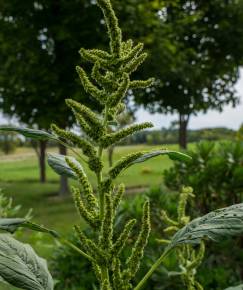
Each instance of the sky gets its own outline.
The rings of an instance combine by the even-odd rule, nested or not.
[[[214,127],[226,127],[234,129],[238,129],[243,122],[243,68],[241,71],[241,76],[236,86],[238,92],[241,97],[241,102],[235,109],[230,106],[225,106],[223,112],[221,113],[214,111],[209,111],[205,114],[201,113],[196,116],[192,116],[190,120],[189,127],[191,129],[196,129]],[[172,121],[177,120],[177,115],[151,114],[143,109],[139,109],[136,114],[136,121],[139,122],[152,121],[156,129],[160,129],[162,127],[168,127]],[[0,125],[5,124],[9,122],[9,120],[3,117],[0,112]]]
[[[243,68],[241,71],[241,76],[237,84],[236,83],[236,88],[241,98],[241,102],[237,107],[233,108],[230,106],[225,106],[223,112],[221,113],[211,110],[205,114],[201,113],[196,116],[192,116],[190,119],[189,126],[190,129],[195,129],[215,127],[225,127],[234,129],[238,129],[243,122]],[[140,108],[136,115],[138,122],[150,121],[154,123],[155,128],[159,129],[162,127],[168,127],[172,121],[177,120],[177,115],[173,115],[151,114]]]

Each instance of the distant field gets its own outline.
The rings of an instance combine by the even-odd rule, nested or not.
[[[13,197],[14,204],[22,204],[20,216],[24,216],[29,209],[33,207],[33,220],[48,227],[55,229],[64,235],[69,233],[74,224],[80,222],[70,196],[63,199],[58,197],[59,181],[59,177],[47,166],[47,181],[44,185],[39,183],[39,171],[37,158],[35,152],[29,148],[19,148],[15,153],[8,156],[0,155],[0,188],[9,196]],[[168,168],[174,163],[167,157],[157,157],[142,164],[138,164],[125,171],[119,178],[117,182],[124,182],[127,187],[127,194],[140,194],[143,189],[163,183],[163,171]],[[38,244],[38,236],[34,235],[29,231],[24,231],[18,235],[21,241],[29,242],[35,249],[39,255],[50,261],[52,256],[53,245],[55,245],[52,239],[45,235],[40,236],[41,240]],[[127,146],[116,148],[114,158],[116,162],[123,155],[140,150],[149,150],[161,148],[157,146]],[[19,290],[11,286],[7,286],[0,283],[0,290]],[[95,188],[95,176],[88,173]],[[178,146],[168,146],[169,149],[177,150]],[[219,272],[214,272],[218,275],[224,274],[219,267]],[[53,148],[47,151],[57,152],[57,149]],[[107,167],[107,156],[105,153],[104,158]],[[189,148],[193,148],[195,144],[190,144]],[[76,183],[70,179],[70,184]]]
[[[34,209],[35,220],[49,226],[54,227],[65,232],[70,228],[69,224],[74,222],[77,218],[70,196],[64,200],[59,198],[58,199],[59,177],[47,164],[47,182],[41,185],[38,180],[39,176],[39,171],[37,158],[35,153],[32,149],[24,148],[19,148],[13,155],[0,155],[0,187],[7,194],[13,197],[15,203],[23,205],[22,213],[26,212],[30,207]],[[118,182],[120,181],[125,182],[128,188],[135,187],[146,187],[158,185],[162,182],[162,172],[172,164],[168,157],[158,157],[144,163],[136,165],[127,170],[118,178]],[[155,149],[161,147],[141,146],[126,146],[115,148],[114,160],[118,160],[123,155],[140,150],[146,150]],[[90,179],[95,187],[95,176],[89,173]],[[104,160],[107,164],[107,156],[104,154]],[[71,184],[76,181],[69,180]],[[54,148],[48,151],[56,151]],[[173,149],[177,147],[172,146]]]
[[[34,221],[55,229],[65,234],[69,232],[73,224],[78,221],[78,216],[76,213],[74,206],[70,197],[63,199],[58,198],[59,178],[47,165],[47,182],[41,185],[38,180],[39,176],[38,162],[35,152],[29,148],[19,148],[14,154],[8,155],[0,155],[0,186],[7,195],[13,197],[14,204],[22,204],[21,215],[25,214],[29,208],[33,208]],[[121,181],[125,183],[129,192],[136,192],[140,186],[143,188],[161,184],[162,180],[162,174],[163,170],[170,167],[173,162],[167,157],[158,157],[144,163],[136,165],[127,170],[118,178],[118,182]],[[140,150],[150,150],[162,147],[148,146],[125,146],[115,148],[114,161],[118,160],[123,155]],[[50,249],[39,247],[37,243],[35,247],[39,254],[45,257],[50,255]],[[27,241],[31,241],[30,233],[27,231],[22,240]],[[95,176],[89,173],[90,179],[95,187]],[[107,168],[107,157],[105,153],[104,158]],[[55,152],[57,149],[51,149],[47,151]],[[53,242],[45,237],[44,241]],[[177,149],[177,146],[170,146],[170,148]],[[74,184],[75,181],[70,180],[70,184]],[[0,290],[5,290],[5,288],[0,287]],[[11,290],[15,288],[11,287]]]

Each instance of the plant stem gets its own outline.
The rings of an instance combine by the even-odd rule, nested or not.
[[[108,268],[106,267],[102,267],[101,270],[101,278],[104,283],[105,280],[109,281],[109,277]]]
[[[62,242],[62,243],[67,245],[73,249],[84,257],[93,262],[95,262],[93,258],[74,245],[74,244],[65,239],[62,238],[58,240]]]
[[[78,157],[87,164],[87,160],[85,160],[81,154],[80,154],[69,145],[66,143],[60,140],[58,140],[58,143],[62,144],[64,146],[71,151],[76,155],[78,156],[76,157]]]
[[[166,256],[168,255],[171,250],[172,249],[166,249],[159,259],[154,263],[150,269],[143,278],[134,289],[134,290],[138,290],[142,288],[146,282],[157,268],[158,268],[163,261]]]
[[[101,190],[102,176],[102,171],[97,174],[97,180],[99,192],[100,210],[100,219],[102,222],[104,215],[104,194],[102,188]],[[106,129],[107,128],[108,110],[107,106],[105,106],[105,110],[104,114],[103,125]],[[103,147],[101,146],[99,146],[98,153],[98,157],[101,161],[102,158],[103,152]]]

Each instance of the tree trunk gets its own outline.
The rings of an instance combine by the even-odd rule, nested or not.
[[[180,148],[185,149],[187,148],[187,128],[189,121],[190,115],[188,114],[183,114],[179,113],[179,142]]]
[[[46,151],[47,141],[40,141],[39,144],[39,151],[38,153],[39,163],[40,177],[40,181],[41,183],[45,183],[46,181],[46,166],[45,159]]]
[[[69,192],[68,181],[67,177],[63,176],[61,176],[60,179],[60,186],[59,195],[65,197],[63,196],[67,196]],[[67,155],[67,151],[66,147],[61,144],[59,144],[59,153],[62,155]]]
[[[113,160],[114,146],[110,146],[108,149],[108,159],[109,167],[112,167],[113,165]]]

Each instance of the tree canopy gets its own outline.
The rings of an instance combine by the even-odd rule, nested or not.
[[[103,34],[104,26],[100,24],[101,13],[97,7],[92,1],[67,1],[63,0],[51,1],[42,0],[38,1],[19,1],[15,0],[11,1],[0,0],[0,64],[0,106],[3,113],[16,117],[20,122],[43,129],[49,129],[50,123],[54,121],[61,126],[65,127],[73,125],[73,120],[64,102],[65,98],[70,97],[87,104],[91,102],[90,98],[81,87],[74,66],[80,62],[79,50],[81,46],[86,47],[100,46],[104,44]],[[45,145],[41,141],[39,153],[40,171],[41,180],[45,181]],[[97,108],[97,104],[91,103]],[[94,37],[90,37],[93,33]]]
[[[73,124],[69,117],[69,113],[64,103],[64,99],[69,96],[87,103],[91,101],[82,90],[74,67],[80,60],[78,52],[81,46],[90,47],[104,43],[103,36],[103,25],[100,25],[101,13],[90,1],[43,1],[1,1],[0,6],[1,13],[0,20],[0,51],[1,65],[0,72],[1,106],[3,112],[17,117],[21,122],[47,129],[52,120],[64,126]],[[95,34],[94,38],[89,36]]]
[[[150,39],[149,47],[150,53],[150,58],[146,63],[143,72],[146,76],[148,72],[157,78],[154,88],[143,92],[136,93],[136,101],[148,108],[153,112],[172,113],[179,113],[181,118],[181,127],[186,128],[190,115],[210,109],[222,110],[225,104],[237,105],[238,99],[234,86],[239,77],[239,68],[242,63],[243,47],[243,1],[232,0],[230,1],[216,0],[208,1],[163,1],[163,5],[157,14],[158,21],[153,30],[153,35]]]

